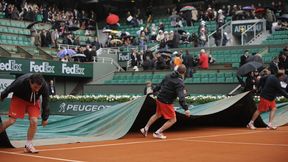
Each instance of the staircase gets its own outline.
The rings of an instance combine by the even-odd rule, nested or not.
[[[257,35],[246,44],[249,45],[257,45],[262,44],[262,42],[268,38],[271,34],[270,35],[269,31],[264,31],[262,32]]]

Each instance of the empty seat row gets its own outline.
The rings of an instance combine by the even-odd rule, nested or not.
[[[3,27],[0,26],[0,33],[3,32],[1,33],[6,33],[17,34],[30,35],[31,33],[30,34],[30,30],[26,29],[14,28],[5,27],[1,26]]]
[[[32,43],[30,42],[25,41],[11,40],[1,40],[0,38],[0,44],[14,45],[25,46],[32,46]]]

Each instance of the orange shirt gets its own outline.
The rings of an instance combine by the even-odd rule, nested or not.
[[[179,57],[175,57],[174,60],[174,65],[177,66],[182,65],[182,59]]]

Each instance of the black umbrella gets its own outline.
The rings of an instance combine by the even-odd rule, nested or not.
[[[182,35],[185,33],[186,33],[186,31],[181,29],[179,29],[178,32],[181,36]]]
[[[249,62],[245,64],[240,67],[237,72],[237,75],[241,76],[245,76],[249,73],[255,71],[256,71],[264,66],[263,65],[263,64],[256,62]]]
[[[284,21],[288,21],[288,14],[283,14],[282,16],[278,17],[278,19]]]
[[[77,26],[71,25],[73,26],[68,26],[68,30],[71,31],[75,31],[81,29]]]
[[[37,21],[33,22],[27,26],[27,29],[31,29],[35,24],[42,23],[42,21]]]

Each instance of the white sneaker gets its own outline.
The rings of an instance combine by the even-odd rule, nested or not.
[[[247,124],[247,128],[252,129],[250,130],[255,130],[256,128],[253,124],[249,123]]]
[[[39,151],[35,149],[35,147],[31,144],[27,144],[29,145],[25,145],[24,152],[26,153],[30,153],[34,154],[39,152]]]
[[[155,133],[157,132],[153,133],[153,137],[155,138],[164,139],[168,138],[161,133]]]
[[[148,133],[148,132],[145,128],[141,128],[140,130],[141,134],[145,137],[147,137]]]
[[[278,128],[275,126],[269,125],[265,128],[271,130],[276,130]]]

